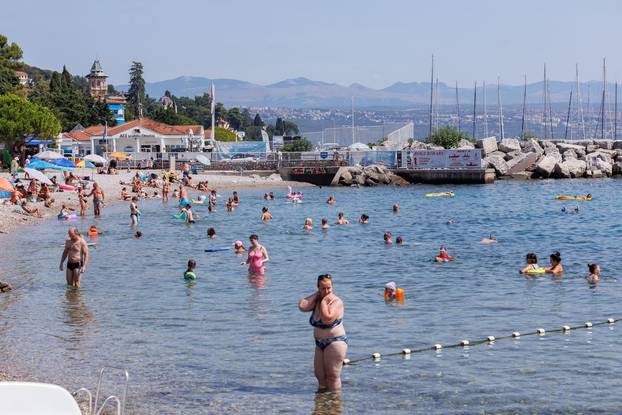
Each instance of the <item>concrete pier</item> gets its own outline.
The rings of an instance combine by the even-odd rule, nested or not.
[[[493,183],[495,179],[495,173],[494,169],[397,169],[393,172],[411,183],[432,184],[482,184]]]

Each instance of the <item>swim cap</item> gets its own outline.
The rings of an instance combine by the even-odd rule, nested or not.
[[[390,290],[395,291],[397,290],[397,286],[395,282],[392,281],[386,284],[385,285],[385,289],[389,289]]]
[[[234,246],[241,246],[243,245],[242,241],[238,240],[237,239],[234,243]]]

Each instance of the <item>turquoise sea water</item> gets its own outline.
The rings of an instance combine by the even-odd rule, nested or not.
[[[526,337],[477,346],[414,354],[410,360],[391,356],[374,363],[370,360],[344,369],[342,401],[316,399],[312,362],[314,346],[307,315],[297,311],[297,299],[313,292],[317,274],[332,273],[335,293],[346,303],[345,326],[350,339],[349,358],[459,341],[576,324],[622,316],[619,249],[622,227],[619,180],[506,182],[479,186],[413,186],[405,188],[304,188],[303,204],[287,204],[284,190],[275,190],[276,201],[263,201],[263,190],[239,192],[243,203],[234,213],[226,213],[223,196],[216,212],[208,215],[206,206],[196,206],[197,223],[189,227],[171,217],[176,210],[172,200],[167,207],[160,201],[140,202],[142,240],[134,239],[127,205],[107,207],[102,219],[71,222],[84,231],[94,222],[105,231],[93,250],[81,292],[68,291],[58,265],[68,224],[52,221],[0,238],[2,273],[15,287],[13,293],[0,295],[0,368],[33,380],[54,382],[73,390],[83,386],[94,388],[99,367],[110,364],[128,369],[131,375],[128,408],[132,413],[192,414],[215,413],[435,413],[622,413],[621,323],[561,334]],[[204,249],[229,245],[238,238],[246,243],[250,233],[257,233],[271,255],[265,279],[250,279],[233,251],[205,253]],[[527,252],[536,251],[543,266],[554,249],[561,252],[566,273],[559,281],[547,276],[528,280],[517,273]],[[382,286],[391,279],[406,289],[405,305],[386,305],[382,298]],[[600,262],[604,278],[596,287],[586,284],[587,262]],[[197,259],[197,283],[190,287],[180,278],[190,257]],[[458,260],[438,265],[431,261],[443,243]],[[563,202],[552,200],[555,194],[585,195],[595,195],[592,202]],[[381,238],[384,230],[406,239],[406,246],[385,246]],[[424,193],[455,190],[455,198],[424,198]],[[259,222],[261,206],[268,206],[275,219],[269,223]],[[332,226],[340,210],[352,221],[348,226]],[[311,233],[301,230],[305,217],[312,217],[316,228]],[[495,246],[478,243],[491,232],[500,240]],[[579,205],[580,214],[562,214],[559,209]],[[206,229],[212,226],[218,231],[217,240],[207,240]],[[368,226],[356,223],[361,212],[371,216]],[[321,217],[328,217],[332,227],[327,231],[320,230]],[[338,199],[335,207],[323,203],[331,193]],[[402,206],[399,215],[391,212],[392,203]],[[107,387],[106,393],[121,393]]]

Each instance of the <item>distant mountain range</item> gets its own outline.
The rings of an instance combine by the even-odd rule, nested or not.
[[[350,108],[352,96],[356,108],[405,108],[429,104],[430,96],[430,82],[398,82],[383,89],[373,89],[357,83],[346,86],[299,77],[285,80],[269,85],[261,85],[233,79],[213,79],[215,85],[217,101],[229,106],[256,107],[323,108]],[[194,97],[210,91],[211,78],[182,76],[174,79],[145,84],[147,94],[157,99],[167,90],[176,96]],[[550,98],[552,103],[567,103],[571,89],[576,87],[575,82],[549,81]],[[523,104],[523,85],[501,85],[500,92],[503,105]],[[583,105],[588,103],[588,84],[590,92],[592,106],[600,103],[602,95],[602,81],[589,81],[580,85]],[[439,105],[455,105],[455,87],[439,82],[438,89]],[[527,85],[527,103],[540,105],[543,101],[543,81]],[[473,88],[458,88],[460,105],[473,105]],[[487,104],[492,107],[497,104],[497,85],[486,85],[486,94]],[[483,89],[478,82],[477,93],[479,107],[483,102]],[[116,85],[117,89],[127,91],[129,85]],[[608,86],[611,102],[613,95],[613,83]]]

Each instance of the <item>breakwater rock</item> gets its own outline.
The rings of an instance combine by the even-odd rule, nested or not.
[[[361,186],[394,185],[398,186],[410,184],[405,179],[393,173],[384,166],[380,165],[371,165],[363,167],[358,166],[344,167],[340,168],[333,180],[333,183],[346,186],[356,185]]]
[[[520,140],[511,138],[498,141],[494,136],[477,141],[476,147],[482,149],[482,166],[494,169],[498,178],[591,178],[610,177],[616,175],[622,175],[622,141],[606,140],[538,140],[534,139]]]

